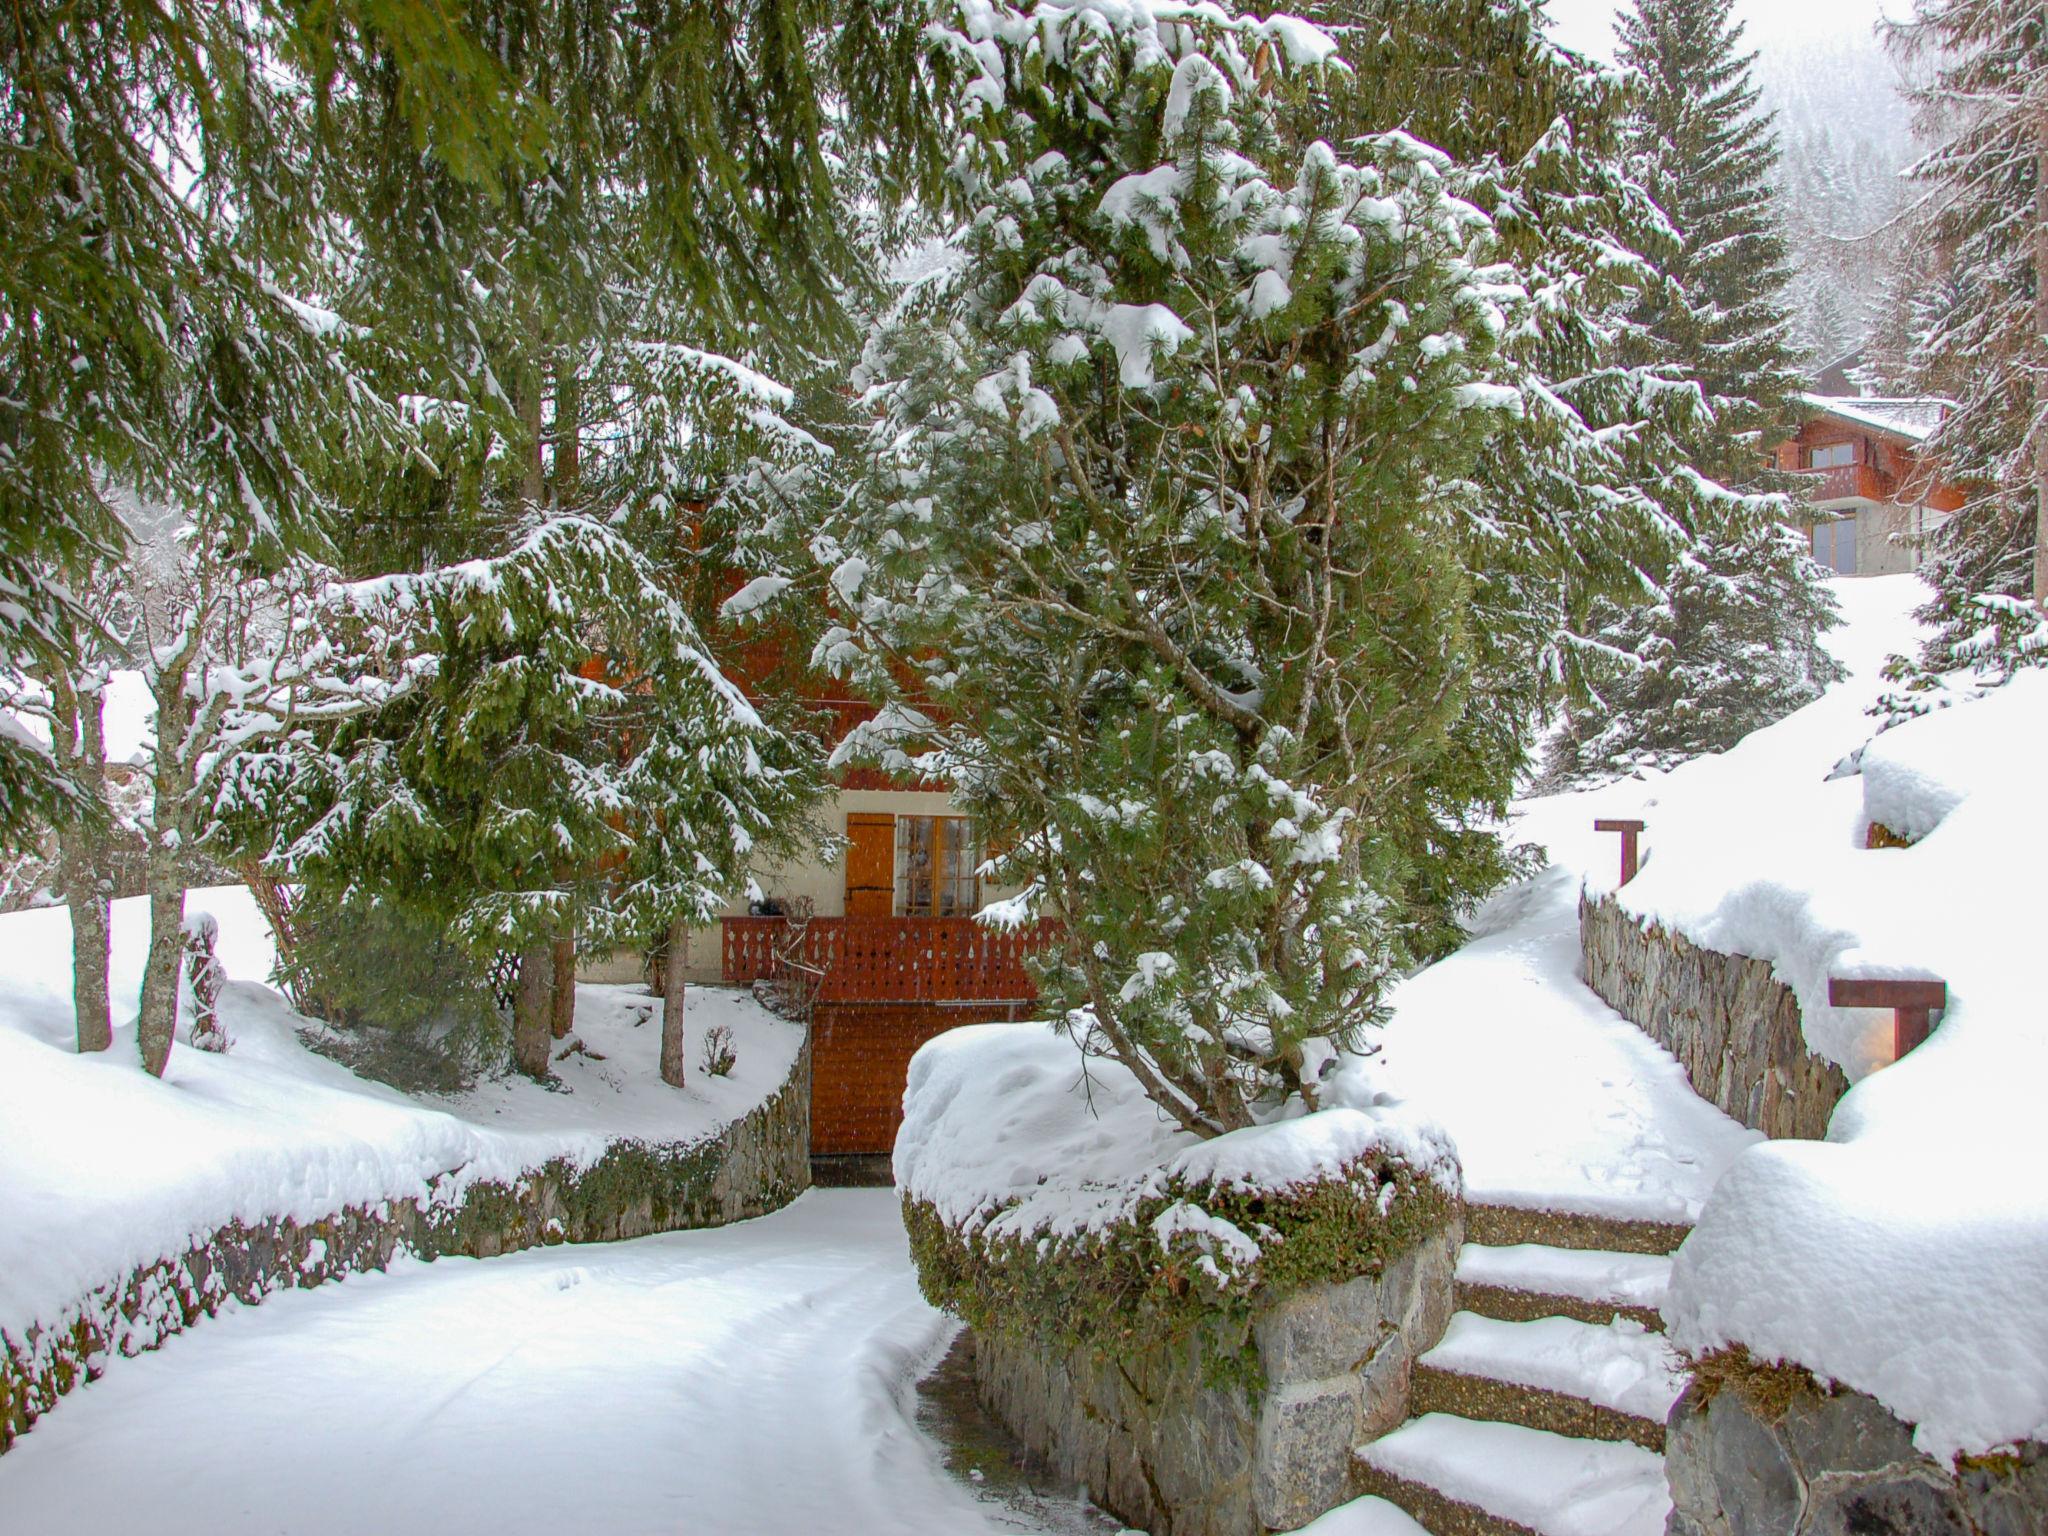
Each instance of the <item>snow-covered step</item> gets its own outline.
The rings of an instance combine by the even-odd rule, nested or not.
[[[1466,1241],[1488,1246],[1535,1244],[1563,1248],[1667,1255],[1676,1250],[1692,1229],[1687,1222],[1626,1215],[1604,1214],[1529,1206],[1482,1203],[1468,1203],[1465,1214]]]
[[[1582,1440],[1514,1425],[1475,1421],[1438,1413],[1417,1418],[1356,1452],[1365,1492],[1397,1504],[1437,1536],[1662,1536],[1670,1509],[1662,1456],[1632,1444]]]
[[[1459,1312],[1438,1345],[1418,1359],[1412,1384],[1413,1413],[1445,1412],[1591,1439],[1627,1440],[1656,1452],[1663,1451],[1665,1420],[1688,1381],[1682,1365],[1663,1338],[1626,1319],[1598,1325],[1557,1316],[1515,1323]]]
[[[1601,1324],[1623,1316],[1654,1330],[1662,1330],[1661,1309],[1668,1289],[1671,1261],[1667,1255],[1559,1248],[1532,1243],[1493,1247],[1469,1242],[1460,1252],[1456,1274],[1458,1303],[1462,1309],[1511,1322],[1558,1315]]]
[[[1383,1499],[1367,1496],[1336,1507],[1297,1531],[1295,1536],[1433,1536],[1430,1532],[1399,1507]]]

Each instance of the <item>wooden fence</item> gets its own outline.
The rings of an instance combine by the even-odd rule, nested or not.
[[[796,929],[783,917],[730,917],[722,920],[722,977],[727,983],[744,985],[776,976],[778,958],[820,971],[814,1001],[821,1003],[1008,1002],[1035,999],[1036,987],[1022,962],[1026,956],[1053,943],[1057,926],[1047,921],[1016,930],[995,930],[970,918],[822,917],[808,919]]]

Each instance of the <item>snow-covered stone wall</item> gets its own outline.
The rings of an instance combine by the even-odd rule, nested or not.
[[[562,1156],[529,1170],[515,1182],[461,1181],[452,1169],[427,1199],[406,1198],[343,1208],[307,1222],[288,1217],[220,1227],[179,1255],[167,1255],[93,1291],[53,1325],[32,1327],[20,1340],[0,1331],[0,1453],[74,1387],[103,1373],[115,1358],[146,1352],[233,1300],[253,1305],[272,1293],[388,1266],[396,1257],[493,1256],[543,1244],[621,1240],[659,1232],[716,1226],[765,1214],[788,1203],[809,1186],[810,1046],[806,1039],[780,1089],[747,1113],[700,1141],[665,1145],[624,1137],[587,1166]]]
[[[1119,1062],[1087,1056],[1042,1022],[957,1028],[926,1043],[912,1060],[893,1166],[924,1296],[974,1327],[978,1389],[994,1416],[1123,1521],[1162,1536],[1249,1536],[1298,1526],[1358,1494],[1355,1450],[1406,1418],[1413,1360],[1439,1340],[1453,1309],[1453,1264],[1462,1239],[1462,1174],[1443,1129],[1386,1095],[1364,1107],[1324,1107],[1201,1140],[1169,1123]]]
[[[1673,1053],[1698,1093],[1738,1121],[1773,1138],[1822,1139],[1830,1118],[1850,1083],[1840,1068],[1808,1050],[1798,999],[1763,960],[1702,948],[1677,932],[1630,915],[1611,897],[1580,898],[1581,951],[1585,983],[1612,1007]]]
[[[1160,1536],[1245,1536],[1297,1527],[1361,1494],[1353,1452],[1406,1420],[1414,1361],[1442,1337],[1453,1310],[1453,1271],[1463,1232],[1454,1221],[1387,1265],[1382,1273],[1262,1301],[1252,1319],[1256,1389],[1241,1378],[1218,1380],[1199,1337],[1116,1356],[1085,1345],[1059,1354],[998,1332],[976,1335],[977,1388],[990,1411],[1059,1473],[1129,1524]]]
[[[1669,1536],[1800,1536],[1823,1532],[2036,1532],[2048,1529],[2048,1449],[2031,1441],[1990,1457],[1964,1457],[1947,1467],[1915,1448],[1912,1429],[1867,1395],[1844,1388],[1823,1391],[1803,1370],[1722,1362],[1723,1372],[1705,1371],[1673,1411],[1667,1435],[1666,1466],[1674,1503]]]

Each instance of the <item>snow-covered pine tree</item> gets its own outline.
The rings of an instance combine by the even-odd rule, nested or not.
[[[1817,638],[1835,619],[1835,605],[1802,543],[1779,526],[1791,509],[1766,470],[1766,451],[1796,422],[1798,376],[1785,295],[1792,275],[1772,202],[1777,150],[1771,119],[1760,113],[1731,0],[1639,0],[1620,20],[1621,60],[1637,77],[1627,136],[1631,165],[1677,228],[1662,280],[1646,287],[1629,314],[1634,355],[1698,383],[1702,408],[1677,431],[1675,469],[1695,477],[1701,492],[1683,512],[1688,540],[1660,581],[1657,601],[1605,606],[1600,631],[1612,664],[1592,668],[1590,692],[1567,711],[1546,766],[1552,780],[1620,772],[1723,748],[1814,698],[1839,672]]]
[[[225,832],[283,877],[302,883],[323,919],[346,926],[355,915],[394,910],[442,929],[482,972],[497,954],[517,954],[524,969],[513,1027],[519,1067],[543,1078],[549,1065],[553,944],[564,931],[578,932],[599,948],[664,931],[679,916],[700,923],[740,886],[749,854],[793,835],[815,787],[811,756],[763,720],[720,672],[675,593],[628,539],[588,517],[548,518],[505,555],[328,588],[289,649],[322,665],[293,664],[298,681],[266,724],[265,740],[225,762],[213,809]]]
[[[1506,862],[1497,837],[1473,825],[1509,794],[1545,660],[1563,651],[1570,596],[1588,566],[1628,566],[1618,546],[1650,535],[1655,506],[1626,483],[1621,457],[1529,362],[1549,340],[1503,232],[1476,205],[1510,206],[1493,167],[1470,168],[1400,132],[1365,137],[1340,158],[1294,101],[1330,42],[1299,21],[975,6],[940,31],[977,106],[957,164],[969,213],[951,247],[870,337],[858,379],[874,421],[850,495],[810,507],[760,476],[841,623],[814,654],[896,704],[848,747],[945,776],[1007,852],[1003,869],[1069,924],[1070,941],[1042,975],[1046,1003],[1089,1048],[1124,1060],[1177,1123],[1204,1135],[1246,1123],[1255,1104],[1295,1092],[1312,1103],[1331,1041],[1357,1042],[1392,967],[1436,938],[1438,918],[1486,889]],[[1549,493],[1577,483],[1563,517],[1481,476],[1496,455],[1527,465]],[[1613,268],[1611,243],[1576,276],[1598,284]]]
[[[1760,111],[1751,75],[1756,55],[1742,49],[1743,25],[1733,19],[1734,0],[1639,0],[1618,19],[1619,60],[1640,78],[1627,141],[1638,176],[1679,231],[1681,246],[1665,265],[1670,282],[1647,293],[1638,318],[1705,391],[1714,416],[1713,432],[1695,447],[1694,468],[1729,485],[1755,482],[1762,454],[1797,417],[1790,398],[1799,386],[1785,295],[1792,273],[1771,195],[1779,155],[1773,119]]]
[[[1930,442],[1947,476],[1968,488],[1968,502],[1931,537],[1931,557],[1922,568],[1939,593],[1926,616],[1939,626],[1924,661],[1937,671],[1971,662],[1968,644],[1986,629],[1984,599],[2027,598],[2048,607],[2048,15],[2031,0],[1918,0],[1912,19],[1892,29],[1892,42],[1906,57],[1931,64],[1925,81],[1910,91],[1924,138],[1939,145],[1910,171],[1937,194],[1926,234],[1948,276],[1915,351],[1913,372],[1924,390],[1957,403]]]
[[[542,127],[539,140],[480,146],[449,176],[425,114],[448,109],[383,88],[389,40],[361,25],[336,28],[322,57],[328,136],[338,149],[321,163],[324,198],[357,240],[355,272],[340,307],[394,344],[385,387],[411,398],[423,419],[428,458],[371,468],[360,491],[366,513],[343,551],[351,575],[517,557],[559,520],[579,521],[618,543],[605,560],[558,562],[549,575],[579,612],[599,606],[604,590],[568,591],[576,579],[611,580],[611,561],[629,558],[708,614],[735,532],[708,504],[725,466],[750,449],[801,455],[815,448],[788,420],[791,392],[750,365],[795,365],[848,330],[841,308],[867,282],[866,218],[846,196],[852,173],[879,204],[932,170],[937,137],[926,71],[896,67],[923,24],[919,5],[818,5],[781,0],[745,7],[665,6],[626,11],[590,0],[469,6],[457,31],[495,66],[487,87],[520,103]],[[559,1031],[572,1010],[575,945],[617,930],[598,907],[613,885],[576,860],[607,852],[601,837],[569,836],[554,878],[581,930],[541,933],[544,903],[517,924],[529,984],[547,967],[560,974],[544,999]],[[495,640],[500,661],[558,670],[566,689],[580,660],[516,619]],[[631,886],[649,943],[703,913],[687,881],[666,918],[651,913],[664,879],[655,869]],[[399,902],[407,896],[376,870],[328,861],[309,873],[315,904],[380,885]],[[447,901],[488,902],[508,878],[481,846],[464,895],[460,860],[439,867]],[[545,712],[521,723],[524,738],[543,751],[578,755],[588,743],[543,740]],[[351,731],[428,729],[429,713],[392,711]],[[663,651],[611,662],[673,681]],[[617,783],[663,801],[691,794],[639,779]],[[426,763],[436,748],[399,737],[386,745]],[[524,1064],[546,1069],[525,1030]],[[522,1021],[544,1001],[523,987]],[[525,788],[521,813],[541,813]]]

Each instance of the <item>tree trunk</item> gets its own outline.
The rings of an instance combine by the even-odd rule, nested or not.
[[[554,1040],[564,1039],[573,1031],[575,1015],[576,940],[573,930],[553,941],[551,957],[552,990],[551,1005],[551,1035]]]
[[[687,943],[688,927],[684,920],[678,918],[670,925],[664,965],[660,1075],[664,1082],[679,1088],[686,1086],[687,1080],[684,1023],[685,986],[683,980],[683,959]]]
[[[174,1040],[184,942],[185,876],[183,866],[183,837],[187,793],[183,779],[191,706],[183,694],[189,654],[184,662],[160,669],[151,682],[156,709],[156,744],[154,753],[152,822],[146,847],[146,885],[150,906],[150,940],[141,984],[138,1044],[144,1068],[160,1078],[164,1073]]]
[[[56,689],[57,715],[53,737],[57,760],[76,781],[90,803],[93,813],[58,827],[60,880],[71,920],[76,1041],[80,1054],[106,1050],[111,1044],[109,897],[104,873],[105,827],[99,816],[106,808],[103,717],[104,697],[98,689],[77,690],[62,685]]]
[[[575,510],[579,502],[581,402],[581,382],[572,369],[563,368],[558,359],[555,370],[554,473],[553,499],[556,505]]]
[[[546,941],[530,944],[520,955],[519,975],[514,1005],[513,1055],[517,1069],[538,1081],[546,1081],[550,1075],[553,978],[552,945]]]

